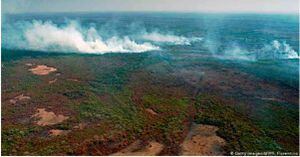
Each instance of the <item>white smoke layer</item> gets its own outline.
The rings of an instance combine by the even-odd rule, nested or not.
[[[47,22],[33,21],[32,25],[26,29],[24,36],[28,44],[28,48],[32,50],[49,51],[70,52],[70,51],[90,53],[101,53],[99,54],[110,52],[143,52],[148,51],[159,50],[160,48],[151,44],[147,42],[143,43],[138,43],[132,40],[127,36],[120,38],[115,36],[110,38],[106,40],[103,40],[94,27],[90,27],[86,32],[79,27],[77,23],[73,21],[62,27],[59,27],[51,22]]]
[[[230,47],[225,49],[224,53],[225,59],[243,60],[254,61],[256,59],[255,56],[252,55],[254,54],[245,49],[235,44]]]
[[[299,54],[288,44],[284,41],[280,43],[278,40],[275,40],[270,43],[272,44],[265,45],[262,49],[258,55],[258,57],[263,58],[281,59],[299,59]]]
[[[236,44],[232,45],[228,47],[224,50],[224,55],[222,56],[216,56],[225,59],[230,59],[245,60],[252,61],[261,60],[280,59],[299,59],[299,54],[288,44],[285,41],[281,42],[277,41],[279,40],[275,40],[270,43],[271,44],[266,44],[260,49],[254,51],[250,51]]]
[[[191,45],[192,41],[193,42],[201,41],[202,39],[203,38],[195,37],[189,38],[182,36],[177,36],[169,34],[162,34],[157,32],[153,32],[151,33],[146,33],[141,37],[145,40],[156,42],[159,42],[172,44],[179,45]]]

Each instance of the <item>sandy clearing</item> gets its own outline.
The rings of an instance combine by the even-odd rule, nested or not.
[[[38,75],[48,75],[49,73],[57,71],[57,69],[52,67],[49,67],[45,65],[38,65],[34,68],[29,69],[29,72],[30,70],[33,74]]]
[[[210,125],[194,124],[193,125],[191,129],[191,130],[181,146],[181,155],[223,155],[224,153],[222,147],[226,144],[224,139],[223,139],[216,135],[216,131],[218,130],[218,127]]]
[[[29,66],[33,66],[33,64],[31,63],[27,63],[24,65]]]
[[[156,112],[149,108],[148,108],[146,109],[145,110],[145,111],[153,115],[158,115]]]
[[[73,129],[76,129],[81,130],[85,128],[86,124],[82,123],[79,123],[79,124],[73,127]]]
[[[163,150],[164,146],[164,145],[155,141],[151,141],[150,143],[145,146],[143,146],[141,141],[139,139],[124,149],[116,153],[112,154],[114,156],[153,156],[158,154]]]
[[[80,82],[80,80],[72,78],[70,78],[66,80],[70,81],[79,82]]]
[[[53,79],[55,80],[51,80],[47,83],[51,84],[55,83],[57,80],[57,78]]]
[[[53,112],[48,112],[44,109],[46,108],[39,108],[38,110],[37,108],[37,113],[32,116],[33,117],[40,119],[36,122],[36,124],[41,126],[52,125],[63,122],[65,120],[69,118],[66,116],[61,115],[57,115]]]
[[[68,133],[69,131],[66,130],[52,129],[48,132],[50,136],[55,136],[64,135]]]
[[[10,103],[15,104],[20,101],[30,100],[29,99],[31,98],[28,96],[24,96],[24,94],[20,94],[22,95],[17,96],[10,100]]]

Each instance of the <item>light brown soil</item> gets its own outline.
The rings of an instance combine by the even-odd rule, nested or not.
[[[56,129],[53,129],[48,132],[50,136],[55,136],[64,135],[68,133],[70,131]]]
[[[153,141],[149,142],[149,144],[145,146],[143,146],[141,141],[139,140],[136,141],[128,146],[128,147],[116,153],[112,154],[114,156],[153,156],[158,154],[163,150],[164,146],[162,144],[155,141]]]
[[[53,79],[55,80],[51,80],[47,83],[51,84],[55,83],[57,80],[57,78]]]
[[[24,65],[29,66],[33,66],[33,64],[31,63],[27,63]]]
[[[38,65],[34,68],[29,69],[29,72],[30,70],[33,74],[38,75],[48,75],[49,73],[57,71],[57,69],[52,67],[49,67],[45,65]]]
[[[80,82],[78,79],[70,78],[66,80],[77,82]]]
[[[81,130],[85,128],[86,124],[82,123],[78,124],[78,125],[73,127],[73,129],[76,129]]]
[[[148,108],[144,110],[153,115],[157,115],[157,113],[151,109],[149,108]]]
[[[41,109],[37,109],[37,113],[32,116],[33,117],[40,119],[36,122],[36,124],[41,126],[52,125],[63,122],[65,120],[69,118],[66,116],[61,115],[57,115],[53,112],[48,112],[44,109],[46,108],[39,108]]]
[[[22,95],[17,96],[9,101],[11,102],[9,103],[16,104],[18,103],[16,102],[28,100],[31,98],[28,96],[24,96],[24,94],[20,94]]]
[[[208,155],[223,155],[224,153],[223,149],[222,148],[225,144],[225,140],[216,135],[216,131],[218,130],[218,127],[209,125],[195,124],[194,123],[191,129],[191,130],[181,146],[181,155],[201,155],[199,156]]]

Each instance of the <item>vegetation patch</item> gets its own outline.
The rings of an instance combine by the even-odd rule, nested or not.
[[[225,147],[226,152],[228,153],[232,151],[243,152],[252,152],[279,151],[283,150],[281,146],[272,138],[268,136],[263,129],[260,128],[256,125],[246,116],[241,114],[236,111],[231,107],[223,103],[223,101],[214,96],[205,95],[201,95],[197,97],[196,104],[197,113],[195,119],[197,123],[214,125],[220,128],[217,132],[218,135],[223,138],[227,141],[227,145]]]

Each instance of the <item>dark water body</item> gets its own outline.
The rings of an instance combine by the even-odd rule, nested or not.
[[[187,59],[193,60],[197,59],[200,61],[209,59],[213,62],[219,62],[229,67],[236,68],[263,78],[270,81],[276,81],[285,84],[294,88],[298,88],[299,76],[299,31],[298,27],[299,23],[297,15],[245,14],[199,14],[187,13],[183,14],[175,13],[62,13],[50,14],[44,13],[42,14],[20,14],[8,15],[3,18],[2,29],[2,61],[10,61],[24,57],[49,57],[59,55],[101,55],[111,53],[118,53],[115,55],[124,55],[130,53],[160,53],[155,57],[178,59],[183,56]]]

